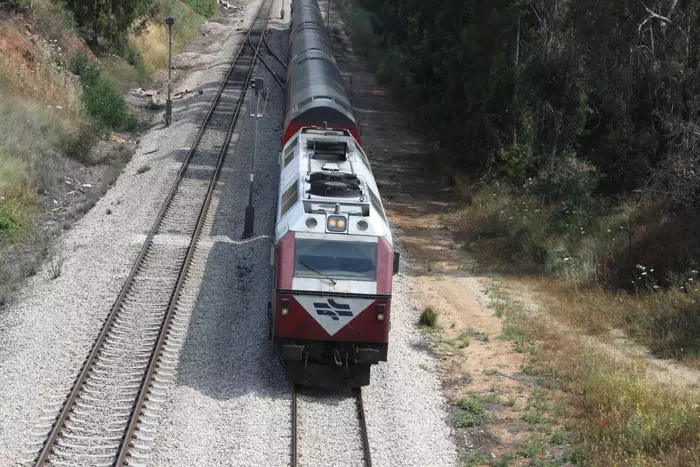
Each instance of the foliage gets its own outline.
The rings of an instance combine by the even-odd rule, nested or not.
[[[195,12],[202,16],[207,17],[211,16],[215,13],[217,6],[217,0],[185,0],[185,3],[191,7]]]
[[[419,325],[428,327],[433,328],[437,325],[437,318],[438,320],[437,314],[430,306],[424,309],[419,318]]]
[[[98,64],[90,59],[86,54],[82,53],[72,57],[70,65],[71,71],[79,76],[83,88],[82,103],[86,113],[98,130],[134,130],[137,125],[137,121],[128,111],[124,100],[120,93],[102,76]]]
[[[183,50],[187,42],[193,39],[199,35],[199,29],[205,18],[186,3],[178,0],[154,0],[150,15],[150,21],[145,22],[141,27],[134,28],[131,34],[131,41],[139,49],[146,67],[150,71],[158,69],[167,69],[168,63],[168,30],[161,18],[167,17],[174,17],[175,25],[173,29],[173,53],[176,54]]]
[[[64,0],[64,4],[73,12],[76,21],[84,36],[93,49],[99,48],[101,38],[109,43],[118,43],[126,34],[136,19],[147,11],[148,3],[137,0],[96,0],[87,2],[82,0]]]
[[[597,193],[618,193],[640,188],[669,192],[676,201],[700,202],[700,175],[696,167],[700,159],[700,100],[695,97],[700,94],[700,3],[660,0],[644,3],[633,0],[539,0],[449,1],[436,4],[411,0],[343,0],[340,6],[353,31],[353,40],[396,93],[414,107],[418,122],[431,131],[443,149],[452,154],[456,165],[488,171],[517,185],[546,171],[556,173],[564,159],[575,158],[590,165]]]
[[[483,425],[489,421],[490,417],[486,410],[484,403],[481,399],[474,395],[472,395],[468,398],[463,398],[457,401],[457,405],[460,409],[455,417],[455,426],[458,428],[464,428],[475,427]]]

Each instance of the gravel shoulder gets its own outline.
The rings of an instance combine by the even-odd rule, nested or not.
[[[272,357],[266,335],[267,324],[264,312],[272,285],[270,268],[267,262],[274,226],[274,211],[278,172],[275,155],[279,149],[284,98],[279,89],[272,84],[267,117],[260,121],[258,155],[266,155],[256,163],[256,238],[242,243],[240,237],[247,187],[238,181],[245,168],[239,161],[252,146],[252,121],[241,122],[237,145],[232,148],[226,164],[233,179],[222,179],[217,195],[213,226],[197,253],[207,258],[200,274],[201,287],[191,284],[197,296],[175,381],[168,390],[169,395],[154,445],[152,465],[289,465],[291,434],[291,386],[284,379],[281,366]],[[374,466],[456,466],[456,452],[447,420],[446,403],[441,391],[438,360],[427,349],[427,343],[415,325],[419,313],[408,279],[409,262],[404,262],[401,272],[396,276],[389,361],[374,367],[371,384],[363,392]],[[358,459],[359,440],[354,436],[343,437],[342,433],[356,426],[354,406],[347,398],[334,399],[330,396],[304,399],[300,411],[300,460],[306,466],[348,465]],[[286,52],[286,32],[272,31],[268,39],[279,54]],[[260,66],[256,73],[272,83],[266,71]],[[333,433],[325,433],[324,427],[330,427]]]
[[[53,274],[48,264],[23,287],[16,302],[0,315],[0,420],[0,465],[14,465],[22,460],[22,453],[46,406],[61,400],[69,388],[125,279],[160,206],[175,176],[205,112],[214,96],[230,55],[240,37],[233,26],[239,24],[240,17],[228,18],[218,18],[216,48],[206,52],[217,56],[217,64],[190,70],[180,81],[183,86],[201,89],[203,93],[174,103],[174,123],[169,129],[158,123],[153,130],[142,136],[135,155],[111,190],[58,242],[56,257],[63,259],[60,276],[52,280]],[[150,167],[148,171],[139,174],[139,168]]]
[[[193,306],[176,376],[169,388],[149,462],[153,466],[226,465],[288,465],[291,430],[290,421],[291,387],[284,379],[282,368],[272,356],[267,336],[266,306],[272,285],[268,259],[274,225],[278,171],[276,155],[280,145],[284,96],[261,66],[255,74],[265,77],[271,89],[266,117],[260,120],[256,181],[256,236],[241,241],[244,209],[248,192],[247,176],[253,149],[254,121],[244,112],[211,208],[207,231],[203,234],[182,296]],[[200,89],[204,93],[174,103],[174,126],[165,130],[160,124],[142,138],[136,154],[111,191],[60,242],[64,260],[61,276],[52,281],[45,269],[26,286],[18,303],[0,318],[0,376],[4,383],[0,390],[0,465],[16,464],[45,405],[62,400],[116,296],[214,94],[244,25],[238,17],[210,23],[196,59],[196,43],[185,51],[188,62],[202,68],[179,67],[179,88]],[[396,276],[389,361],[374,368],[371,385],[363,391],[374,466],[456,466],[457,456],[450,428],[447,404],[442,389],[440,364],[416,324],[419,313],[410,254],[404,255],[401,272]],[[400,173],[412,164],[409,157],[397,164],[381,158],[383,143],[372,137],[383,126],[363,116],[367,146],[379,179],[385,186],[391,183],[390,174]],[[304,466],[344,465],[340,455],[328,453],[323,436],[314,436],[305,447]],[[270,43],[282,54],[286,52],[285,23],[277,17],[283,3],[279,0],[272,8]],[[314,416],[332,417],[335,409],[313,406]],[[355,104],[371,113],[378,101],[368,98]],[[387,187],[385,198],[390,214],[396,206]],[[246,23],[259,2],[246,3]],[[410,193],[411,186],[398,187]],[[150,170],[138,173],[146,165]]]

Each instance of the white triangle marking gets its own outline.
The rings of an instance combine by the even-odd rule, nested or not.
[[[293,296],[306,310],[323,328],[328,334],[332,336],[345,326],[375,301],[371,299],[328,297],[302,295],[304,296]]]

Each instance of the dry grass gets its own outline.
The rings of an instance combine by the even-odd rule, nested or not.
[[[166,27],[160,24],[150,24],[144,32],[136,36],[132,36],[131,40],[141,53],[146,64],[156,70],[167,69],[168,61],[168,52],[167,31]]]
[[[452,221],[459,227],[461,238],[481,263],[504,274],[528,278],[529,284],[539,291],[557,318],[588,333],[597,333],[619,327],[661,356],[676,358],[696,367],[700,359],[700,318],[699,308],[700,294],[697,282],[700,278],[696,261],[700,256],[700,243],[696,240],[700,225],[700,214],[686,210],[674,212],[667,206],[643,204],[631,201],[599,210],[594,199],[572,207],[564,203],[547,203],[533,195],[514,194],[511,189],[495,185],[468,195],[469,205],[453,216]]]
[[[44,51],[6,24],[0,24],[0,77],[4,83],[0,93],[20,99],[24,99],[47,106],[58,106],[62,108],[64,117],[75,120],[79,119],[80,111],[80,95],[76,80],[74,76],[64,71],[49,58],[50,54]],[[60,56],[62,52],[54,50],[54,54]]]
[[[557,381],[566,392],[562,400],[568,408],[571,429],[585,449],[577,454],[578,461],[602,465],[700,465],[700,397],[696,386],[665,382],[671,377],[656,366],[650,368],[631,350],[608,345],[606,332],[620,329],[659,356],[677,359],[692,369],[700,369],[700,290],[696,283],[700,276],[694,263],[700,256],[700,242],[696,241],[700,217],[696,212],[657,204],[645,204],[632,200],[615,205],[588,199],[552,203],[539,196],[493,184],[478,191],[464,190],[468,204],[449,219],[460,228],[461,239],[482,265],[512,277],[507,280],[535,294],[542,312],[533,315],[505,293],[496,305],[496,313],[505,318],[503,338],[514,340],[517,348],[531,356],[527,369],[546,381]]]
[[[525,371],[538,376],[541,386],[536,390],[548,392],[545,396],[565,406],[565,417],[577,443],[586,448],[576,454],[579,463],[598,465],[657,465],[661,466],[700,465],[700,395],[695,387],[676,384],[660,376],[657,368],[652,368],[639,359],[614,356],[596,346],[596,341],[582,338],[575,329],[553,323],[541,314],[533,314],[509,292],[499,289],[499,297],[506,302],[504,317],[515,334],[528,343],[525,347],[530,357]],[[554,310],[546,306],[548,314]]]
[[[175,18],[173,54],[177,54],[183,50],[187,42],[193,39],[199,35],[199,27],[204,22],[204,18],[183,2],[176,0],[157,0],[158,18],[171,17]],[[168,63],[168,31],[167,26],[159,22],[149,24],[146,29],[138,34],[132,34],[130,40],[141,53],[147,66],[153,70],[160,70],[167,69]]]

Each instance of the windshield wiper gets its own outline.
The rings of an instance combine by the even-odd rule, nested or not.
[[[317,269],[302,261],[299,261],[299,263],[309,269],[323,277],[328,280],[334,285],[336,285],[336,281],[330,277],[326,275]]]

